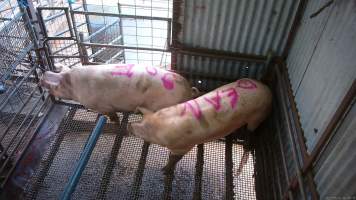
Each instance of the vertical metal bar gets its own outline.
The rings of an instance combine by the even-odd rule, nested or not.
[[[198,148],[197,155],[197,160],[195,168],[194,187],[194,189],[193,200],[201,200],[202,180],[203,173],[204,159],[204,144],[200,144],[196,147]]]
[[[127,129],[126,131],[129,115],[129,113],[124,113],[120,124],[118,128],[118,131],[115,137],[114,143],[110,154],[110,157],[107,164],[102,178],[101,181],[98,194],[97,193],[96,199],[106,199],[106,194],[107,190],[113,170],[114,169],[118,154],[121,147],[122,140],[124,135],[126,135]]]
[[[78,43],[80,47],[83,54],[83,57],[80,58],[81,62],[83,63],[81,64],[87,65],[89,63],[89,59],[87,51],[85,46],[81,45],[81,43],[84,39],[84,37],[83,33],[79,33],[79,43]]]
[[[77,43],[79,56],[83,57],[83,53],[81,51],[81,43],[79,37],[78,31],[76,25],[75,16],[73,12],[72,4],[70,2],[69,4],[69,10],[71,18],[71,22],[73,23],[73,27],[72,27],[70,22],[70,18],[68,18],[68,23],[68,24],[71,30],[72,29],[73,29],[75,38],[75,40]],[[70,16],[66,14],[67,16],[68,17]],[[72,31],[71,34],[72,36]],[[68,11],[67,9],[66,11]]]
[[[98,121],[87,142],[80,157],[73,175],[72,175],[67,184],[63,193],[62,194],[60,199],[65,200],[69,200],[77,185],[82,173],[83,172],[88,161],[99,137],[105,124],[107,120],[108,119],[104,116],[100,116]]]
[[[273,115],[273,119],[276,129],[277,137],[279,145],[280,152],[282,157],[282,164],[287,183],[290,184],[290,181],[287,166],[285,158],[285,153],[283,148],[283,144],[282,140],[281,135],[279,124],[277,120],[277,117],[274,113]],[[289,188],[287,188],[288,192],[289,199],[291,200],[295,199],[293,197],[293,195]],[[273,107],[277,108],[276,106]]]
[[[230,200],[234,198],[233,185],[233,169],[232,150],[232,139],[231,135],[230,135],[226,137],[225,150],[225,179],[226,183],[225,199]]]
[[[124,45],[126,44],[124,44],[124,40],[123,29],[122,18],[119,18],[119,25],[121,40],[121,44]],[[119,14],[122,14],[120,0],[118,0],[118,10]],[[126,63],[125,50],[124,48],[123,50],[123,55],[124,63]]]
[[[139,189],[142,182],[142,179],[145,167],[147,157],[150,144],[148,142],[144,142],[142,149],[140,160],[138,166],[138,168],[136,172],[134,182],[132,186],[131,197],[130,199],[138,199],[139,197]]]
[[[281,102],[281,105],[283,112],[287,119],[286,118],[286,123],[288,132],[287,134],[291,143],[292,147],[292,154],[295,165],[295,166],[297,173],[297,177],[299,185],[299,188],[303,199],[306,199],[306,194],[304,188],[304,183],[302,177],[301,168],[299,160],[297,151],[297,147],[293,137],[290,118],[289,118],[286,100],[283,94],[282,83],[283,85],[281,78],[281,73],[278,68],[277,70],[278,80],[280,98]]]

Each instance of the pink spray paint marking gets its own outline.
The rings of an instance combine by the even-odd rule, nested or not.
[[[150,66],[146,66],[146,70],[149,75],[154,76],[158,73],[157,69],[154,67]]]
[[[118,70],[116,70],[113,72],[111,72],[112,76],[126,76],[130,78],[132,77],[133,73],[132,68],[133,70],[134,64],[128,64],[126,65],[119,65],[114,67]]]
[[[227,96],[230,97],[230,104],[232,108],[236,108],[235,107],[238,101],[239,97],[239,93],[233,88],[229,88],[225,90],[223,90],[223,92],[227,92]]]
[[[195,118],[199,120],[200,119],[202,115],[200,107],[198,103],[195,99],[184,103],[184,106],[182,112],[181,111],[181,116],[185,115],[187,108],[189,109],[194,116]]]
[[[161,79],[164,87],[169,90],[175,89],[174,88],[174,84],[173,79],[175,76],[175,74],[169,73],[165,73]],[[170,77],[172,78],[169,78]]]
[[[243,79],[241,80],[237,80],[237,87],[239,87],[245,89],[256,89],[257,87],[257,85],[253,82],[251,80],[247,80]]]
[[[205,101],[206,101],[212,105],[213,105],[216,111],[219,111],[221,108],[221,98],[219,94],[219,91],[216,91],[216,95],[213,97],[207,98],[209,97],[204,97]]]

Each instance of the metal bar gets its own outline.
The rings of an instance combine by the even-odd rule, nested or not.
[[[123,29],[122,20],[123,19],[119,18],[120,22],[119,20],[120,35],[122,36],[121,39],[121,44],[124,45],[125,45],[124,42]],[[121,5],[119,1],[118,2],[118,11],[121,15]],[[124,63],[126,63],[125,53],[125,49],[123,52]]]
[[[280,59],[276,59],[279,64],[280,68],[277,69],[277,75],[279,80],[283,80],[284,84],[281,85],[284,90],[286,91],[287,95],[287,100],[286,101],[288,105],[287,106],[291,108],[292,112],[290,117],[291,117],[294,123],[293,124],[290,122],[294,127],[296,130],[298,145],[301,149],[302,159],[302,168],[309,159],[309,155],[307,152],[307,148],[304,140],[303,131],[301,127],[301,126],[294,98],[288,76],[287,68],[284,62],[283,61],[282,63]],[[313,199],[319,199],[317,190],[313,180],[313,177],[310,171],[307,174],[307,180],[310,191]],[[303,176],[304,174],[303,169],[301,169],[302,170],[301,172]],[[279,75],[279,70],[281,70],[281,71]]]
[[[295,165],[295,166],[297,173],[297,179],[300,187],[299,188],[303,199],[306,199],[306,194],[304,188],[304,183],[302,178],[301,167],[299,160],[297,151],[297,147],[295,141],[294,142],[291,126],[291,120],[288,113],[287,105],[286,101],[287,101],[283,95],[283,90],[282,86],[284,83],[280,82],[283,80],[282,77],[281,73],[277,67],[276,73],[277,71],[277,75],[278,85],[281,86],[277,89],[279,89],[282,110],[284,114],[283,115],[287,117],[286,121],[288,136],[292,146],[292,154]]]
[[[300,122],[296,105],[291,87],[291,85],[288,78],[288,74],[286,65],[282,62],[280,64],[281,74],[280,79],[284,80],[285,84],[281,85],[281,87],[283,87],[286,92],[288,97],[288,101],[287,102],[292,111],[291,114],[292,119],[293,119],[296,130],[298,142],[301,149],[303,164],[304,164],[309,157],[309,155],[307,151],[307,146],[306,146],[302,128]]]
[[[168,20],[170,21],[167,21],[167,46],[170,47],[171,45],[171,30],[172,20]]]
[[[51,20],[55,19],[64,15],[65,15],[65,11],[63,9],[63,12],[58,13],[54,15],[48,17],[43,20],[45,22],[47,22]]]
[[[233,182],[233,169],[232,150],[232,139],[231,135],[230,135],[226,137],[225,150],[225,185],[226,183],[225,198],[227,200],[234,199]]]
[[[109,64],[112,60],[121,55],[124,53],[124,50],[121,50],[113,56],[108,60],[104,63],[106,64]]]
[[[105,47],[101,49],[94,53],[95,54],[90,55],[90,58],[93,58],[103,52],[105,52],[103,51],[107,48]],[[122,36],[121,35],[111,41],[109,44],[110,45],[114,44],[115,42],[122,39]]]
[[[69,8],[67,7],[57,7],[59,6],[55,7],[56,6],[52,7],[37,7],[37,9],[41,11],[44,10],[64,10]]]
[[[73,174],[67,184],[63,193],[62,194],[60,199],[65,200],[69,200],[76,187],[82,173],[83,172],[93,150],[100,135],[105,124],[107,120],[108,119],[104,116],[100,116],[98,121],[87,142],[81,154],[75,170]]]
[[[175,51],[178,53],[190,55],[195,56],[199,56],[216,58],[223,59],[232,60],[243,61],[259,63],[266,63],[267,58],[266,56],[262,56],[250,54],[245,54],[230,52],[223,51],[219,50],[205,49],[201,48],[183,47],[178,47],[178,48],[173,46],[170,50]]]
[[[278,113],[274,112],[273,113],[273,119],[276,129],[279,146],[280,151],[282,158],[282,162],[283,170],[285,175],[286,181],[289,185],[290,183],[290,181],[287,167],[285,154],[283,146],[282,138],[281,137],[281,133],[278,121],[277,122],[278,117],[275,115]],[[294,200],[293,195],[290,189],[291,188],[287,188],[288,195],[290,200]],[[275,106],[273,107],[277,108],[276,103],[274,104]]]
[[[106,167],[100,184],[99,191],[97,194],[96,199],[106,199],[106,194],[111,178],[113,170],[115,166],[119,151],[121,147],[122,140],[124,135],[126,135],[126,129],[128,121],[129,115],[128,113],[124,113],[120,124],[118,127],[118,132],[115,137],[114,143]]]
[[[119,48],[128,49],[139,50],[156,51],[167,52],[170,50],[166,49],[150,48],[141,47],[137,47],[121,45],[106,44],[94,43],[89,43],[83,42],[85,43],[81,43],[86,46],[100,47],[113,48]]]
[[[93,12],[91,11],[74,11],[73,9],[72,13],[74,14],[91,15],[101,16],[116,17],[132,19],[137,19],[150,20],[154,20],[169,21],[170,19],[171,18],[159,17],[142,16],[136,15],[128,15],[124,14],[110,13]]]
[[[288,35],[286,44],[283,50],[282,57],[285,60],[287,57],[289,53],[291,47],[293,43],[296,36],[298,30],[301,24],[302,19],[305,12],[306,7],[308,2],[308,0],[300,0],[296,14],[294,18],[293,23]]]
[[[200,144],[196,147],[198,148],[197,153],[197,159],[195,167],[194,186],[193,200],[201,200],[202,182],[203,171],[204,159],[204,144]]]
[[[70,55],[50,55],[50,58],[82,58],[80,56]]]
[[[105,26],[96,31],[87,37],[86,39],[82,40],[82,42],[86,42],[92,39],[92,38],[96,36],[107,29],[113,26],[119,22],[118,20],[115,21],[107,25],[105,23]]]
[[[138,166],[138,168],[136,172],[134,181],[132,186],[131,197],[130,199],[138,199],[139,197],[139,191],[141,183],[142,183],[142,179],[144,171],[147,158],[149,147],[150,144],[148,142],[144,142],[142,149],[140,160]]]
[[[60,49],[52,53],[52,55],[54,55],[60,52],[61,51],[62,51],[71,47],[77,44],[75,43],[73,43]]]
[[[47,41],[52,40],[74,40],[74,38],[72,37],[67,37],[63,36],[65,37],[57,36],[50,36],[46,37],[46,39]]]

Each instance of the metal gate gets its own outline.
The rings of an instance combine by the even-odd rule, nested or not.
[[[117,11],[111,10],[108,12],[98,12],[97,8],[82,4],[71,4],[67,7],[38,7],[37,11],[39,23],[43,34],[43,41],[48,50],[48,55],[51,59],[52,66],[57,62],[65,64],[71,67],[80,64],[94,64],[136,62],[141,63],[146,54],[151,54],[151,65],[164,65],[170,63],[170,60],[164,62],[157,56],[169,53],[169,49],[171,38],[171,18],[137,15],[123,14],[121,10],[121,5],[117,4]],[[151,29],[150,34],[140,35],[145,28]],[[130,52],[136,52],[136,60],[132,58],[134,56],[125,56],[125,54],[130,54]],[[150,46],[144,43],[150,40]],[[161,27],[153,27],[156,23]],[[152,25],[150,27],[146,26],[148,24]],[[162,43],[159,45],[155,44]]]

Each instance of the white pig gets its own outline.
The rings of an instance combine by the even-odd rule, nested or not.
[[[195,145],[221,138],[231,133],[235,130],[245,125],[249,131],[254,131],[269,113],[271,108],[272,96],[268,87],[260,82],[250,79],[240,79],[233,83],[228,84],[197,98],[177,105],[162,109],[154,113],[143,108],[137,109],[144,114],[142,122],[132,123],[129,127],[129,132],[149,142],[161,145],[168,148],[171,152],[169,162],[166,167],[166,170],[172,170],[181,157],[193,148]]]
[[[49,71],[45,72],[41,80],[41,85],[49,90],[50,94],[60,98],[74,100],[80,103],[86,107],[97,111],[103,114],[108,114],[120,111],[134,111],[136,107],[143,107],[149,110],[153,111],[179,103],[190,99],[197,95],[197,88],[191,88],[187,80],[178,74],[159,68],[144,65],[124,64],[112,64],[108,65],[93,65],[70,68],[63,66],[59,73]]]

